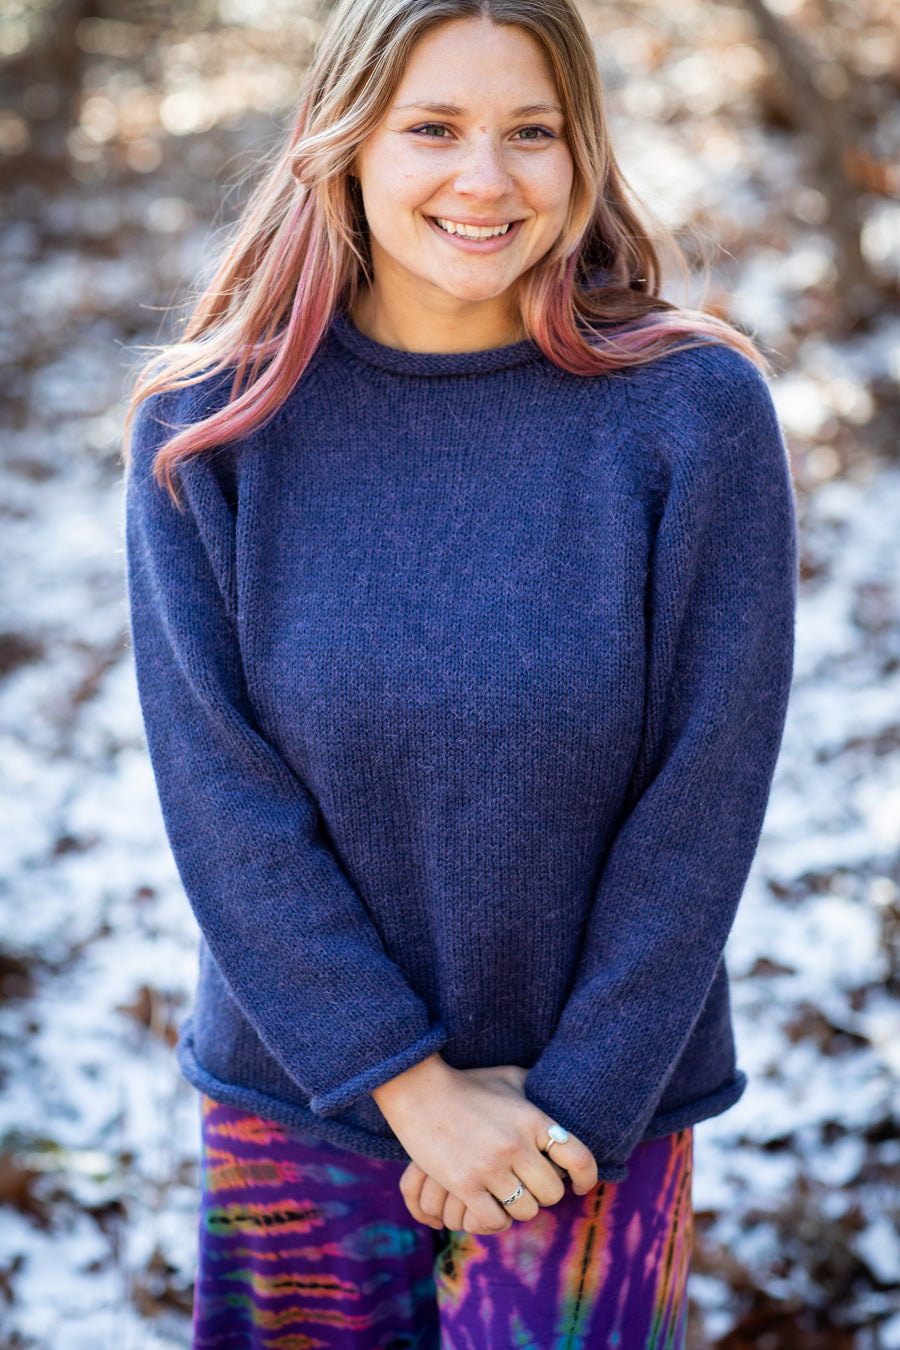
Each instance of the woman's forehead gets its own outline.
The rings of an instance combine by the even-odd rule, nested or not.
[[[423,35],[413,47],[395,93],[394,106],[442,106],[459,112],[485,100],[514,109],[542,111],[561,110],[553,74],[545,52],[535,38],[521,28],[495,24],[486,19],[462,19],[449,22]]]

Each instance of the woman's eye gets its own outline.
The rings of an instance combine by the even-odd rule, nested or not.
[[[423,124],[412,129],[414,133],[435,139],[443,139],[449,136],[449,130],[445,125],[429,123],[431,124]]]
[[[520,129],[515,133],[516,137],[529,141],[535,141],[543,139],[553,139],[553,134],[545,128],[537,126],[528,126]]]

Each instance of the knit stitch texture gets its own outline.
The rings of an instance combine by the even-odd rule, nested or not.
[[[747,1086],[736,1060],[723,951],[758,840],[783,726],[791,673],[797,559],[794,503],[783,441],[764,379],[741,354],[712,342],[612,376],[574,377],[552,364],[528,341],[477,353],[421,354],[385,348],[338,315],[312,364],[269,424],[240,442],[192,460],[181,471],[182,511],[152,479],[153,454],[169,434],[224,403],[231,381],[220,376],[142,404],[128,481],[127,534],[134,653],[148,740],[169,837],[203,939],[195,1007],[180,1029],[179,1058],[187,1078],[212,1097],[377,1157],[404,1157],[370,1090],[437,1050],[456,1068],[511,1063],[529,1067],[526,1095],[593,1149],[602,1179],[622,1180],[633,1147],[728,1109]]]

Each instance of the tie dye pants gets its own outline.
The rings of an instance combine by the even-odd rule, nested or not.
[[[598,1184],[587,1196],[577,1197],[568,1185],[562,1201],[500,1235],[478,1236],[430,1229],[411,1220],[397,1186],[405,1164],[367,1158],[204,1098],[200,1244],[193,1331],[193,1350],[658,1350],[683,1350],[692,1241],[692,1129],[638,1145],[628,1162],[627,1180]]]

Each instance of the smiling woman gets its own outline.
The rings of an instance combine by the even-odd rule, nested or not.
[[[195,1350],[438,1350],[617,1346],[622,1350],[683,1350],[690,1260],[692,1123],[728,1109],[746,1086],[735,1061],[723,951],[757,841],[781,734],[790,677],[796,561],[793,503],[783,443],[751,343],[724,323],[670,306],[659,294],[660,261],[614,163],[590,40],[570,0],[342,0],[325,30],[292,133],[256,193],[180,342],[160,352],[137,383],[128,489],[128,553],[134,651],[146,729],[169,836],[203,938],[195,1009],[180,1030],[179,1062],[203,1095],[204,1153]]]
[[[541,46],[520,28],[497,25],[485,19],[453,21],[424,36],[413,50],[386,116],[362,145],[352,171],[358,179],[369,236],[373,278],[352,312],[360,330],[388,345],[419,351],[494,347],[525,336],[515,297],[515,282],[547,254],[564,231],[571,201],[574,168],[552,70]]]

